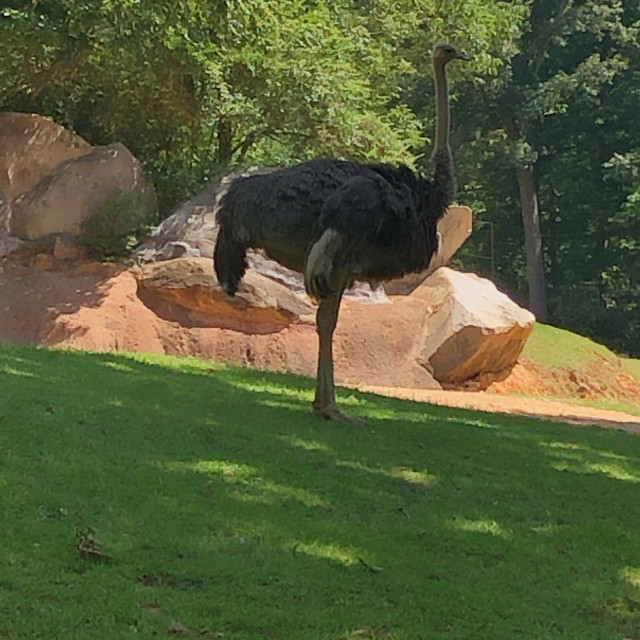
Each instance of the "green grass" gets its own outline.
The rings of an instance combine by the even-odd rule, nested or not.
[[[345,409],[370,421],[367,428],[318,421],[309,412],[313,381],[190,360],[1,348],[0,359],[0,638],[126,639],[191,637],[242,640],[327,640],[510,639],[640,640],[640,437],[621,432],[449,409],[342,391]],[[88,529],[82,543],[97,541],[101,557],[93,559],[79,552],[77,534]]]
[[[636,378],[640,381],[640,359],[624,359],[623,363],[626,369]]]
[[[614,361],[618,357],[606,347],[584,337],[566,330],[538,323],[534,327],[523,351],[523,356],[552,368],[564,367],[569,368],[581,368],[598,362],[598,355],[610,361]]]

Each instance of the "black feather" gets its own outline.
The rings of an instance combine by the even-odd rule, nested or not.
[[[309,287],[314,296],[326,297],[335,293],[331,282],[344,287],[355,279],[382,280],[425,269],[437,249],[437,223],[452,200],[453,190],[449,158],[436,156],[435,180],[429,180],[403,165],[367,164],[329,159],[312,160],[289,168],[235,179],[221,200],[218,215],[220,229],[214,256],[216,273],[223,288],[233,295],[246,267],[245,248],[262,248],[273,259],[294,270],[303,271],[310,249],[328,228],[336,230],[341,238],[340,251],[335,253],[331,267],[340,277],[316,275]]]

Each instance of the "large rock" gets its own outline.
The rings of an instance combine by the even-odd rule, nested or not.
[[[487,374],[500,375],[511,369],[515,364],[535,323],[534,315],[516,304],[505,294],[499,291],[491,281],[471,274],[457,272],[448,268],[441,268],[431,276],[413,294],[428,306],[427,331],[417,359],[421,365],[430,369],[437,380],[444,384],[460,384]]]
[[[302,300],[283,285],[252,271],[246,274],[241,291],[232,299],[222,291],[215,277],[212,260],[200,256],[146,264],[134,271],[139,285],[138,295],[145,303],[166,317],[171,316],[171,308],[177,305],[188,311],[189,320],[196,325],[257,334],[272,333],[280,331],[293,322],[305,317],[313,322],[314,307],[310,302]]]
[[[504,375],[515,365],[534,323],[533,315],[519,307],[489,281],[473,275],[442,268],[430,276],[409,295],[394,297],[390,304],[365,306],[356,299],[345,299],[335,335],[336,378],[343,383],[382,384],[393,386],[428,388],[478,381],[485,383]],[[315,360],[314,304],[307,298],[302,298],[282,284],[249,269],[236,298],[229,298],[220,290],[209,258],[183,258],[144,265],[135,272],[138,283],[138,297],[162,319],[204,329],[224,330],[229,345],[250,344],[251,362],[270,368],[282,368],[282,362],[293,372],[310,374]],[[246,352],[240,348],[227,351],[223,357],[236,362],[246,362]],[[262,353],[255,338],[260,335],[265,336]],[[288,355],[292,350],[299,354],[292,360]],[[300,359],[302,339],[305,357]]]
[[[61,163],[90,152],[92,148],[86,141],[47,118],[36,114],[16,113],[0,113],[0,189],[11,200],[31,189]]]
[[[159,319],[155,329],[167,353],[187,353],[279,371],[287,371],[310,376],[316,375],[317,339],[315,325],[315,305],[283,284],[252,270],[248,271],[235,298],[230,298],[220,291],[209,258],[195,257],[150,263],[133,270],[138,283],[138,297]],[[421,334],[419,327],[424,321],[424,305],[406,305],[396,309],[390,304],[363,305],[360,300],[346,298],[334,339],[335,378],[341,383],[363,383],[424,388],[440,388],[429,371],[417,364],[413,356],[414,342],[406,340],[408,334]]]
[[[143,177],[140,164],[124,145],[116,143],[105,147],[99,147],[77,158],[64,162],[29,191],[14,200],[12,204],[11,232],[24,240],[31,240],[52,234],[66,233],[78,234],[81,222],[120,190],[141,190],[147,197],[151,209],[153,196]]]

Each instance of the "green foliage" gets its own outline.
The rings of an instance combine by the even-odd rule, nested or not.
[[[149,222],[146,203],[143,194],[138,190],[121,190],[108,199],[105,203],[96,209],[89,217],[82,221],[78,242],[82,245],[95,252],[104,258],[122,259],[130,256],[132,250],[138,243],[142,235],[147,232]]]
[[[460,256],[462,266],[492,276],[519,301],[526,301],[528,287],[516,166],[535,164],[551,321],[597,337],[618,349],[640,355],[640,228],[640,130],[636,125],[640,91],[640,4],[621,0],[447,0],[327,0],[274,2],[266,0],[31,0],[6,0],[0,7],[0,109],[44,113],[96,144],[122,140],[142,162],[155,184],[162,216],[195,192],[211,174],[230,165],[287,164],[322,155],[423,165],[434,124],[433,85],[429,55],[435,41],[449,39],[474,54],[474,63],[452,67],[453,143],[460,188],[458,200],[471,205],[482,223]],[[492,259],[487,222],[494,226],[494,254]]]
[[[637,487],[640,480],[640,441],[635,435],[521,418],[484,414],[356,394],[346,402],[372,425],[364,429],[319,421],[311,415],[312,381],[190,360],[5,348],[0,349],[0,380],[4,393],[0,416],[1,486],[0,550],[4,563],[0,586],[0,634],[12,638],[147,638],[198,637],[342,640],[346,638],[474,640],[638,638],[640,590],[640,513],[637,508]]]
[[[425,145],[424,127],[405,103],[403,92],[411,90],[415,76],[430,76],[429,54],[434,42],[446,35],[466,45],[472,41],[464,20],[473,20],[482,37],[472,44],[478,56],[476,69],[489,73],[499,65],[499,55],[492,55],[493,46],[518,28],[519,3],[497,3],[490,9],[482,1],[457,0],[448,4],[455,21],[441,18],[438,2],[340,1],[290,2],[198,0],[110,1],[37,0],[28,4],[10,2],[0,15],[0,108],[46,113],[96,144],[120,139],[138,156],[155,180],[163,212],[188,195],[216,169],[231,164],[286,164],[317,155],[412,162]]]
[[[519,300],[526,300],[527,282],[523,252],[521,206],[513,167],[534,162],[541,212],[542,234],[551,322],[594,337],[619,350],[640,355],[640,273],[640,254],[636,240],[640,233],[637,201],[639,132],[633,123],[639,98],[638,87],[640,10],[637,4],[610,0],[567,1],[530,0],[528,19],[514,56],[498,75],[465,90],[454,123],[458,140],[456,157],[461,187],[460,199],[474,205],[483,222],[492,222],[495,229],[495,270],[498,282]],[[489,274],[487,235],[482,232],[467,245],[465,266]]]

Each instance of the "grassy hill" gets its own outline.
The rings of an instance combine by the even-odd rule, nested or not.
[[[606,347],[587,338],[566,330],[538,323],[534,327],[522,354],[531,360],[550,367],[569,367],[581,369],[585,369],[594,365],[603,360],[613,363],[620,363],[640,380],[640,360],[620,357]]]
[[[155,357],[87,354],[24,348],[0,348],[0,559],[0,638],[223,638],[245,640],[575,639],[588,640],[640,639],[640,437],[621,432],[457,410],[342,391],[344,408],[370,422],[365,428],[319,421],[310,414],[313,381],[203,362]]]
[[[618,356],[607,348],[585,337],[547,325],[536,324],[522,353],[521,361],[530,372],[536,383],[520,391],[526,395],[537,396],[606,409],[622,411],[640,416],[640,360]]]

